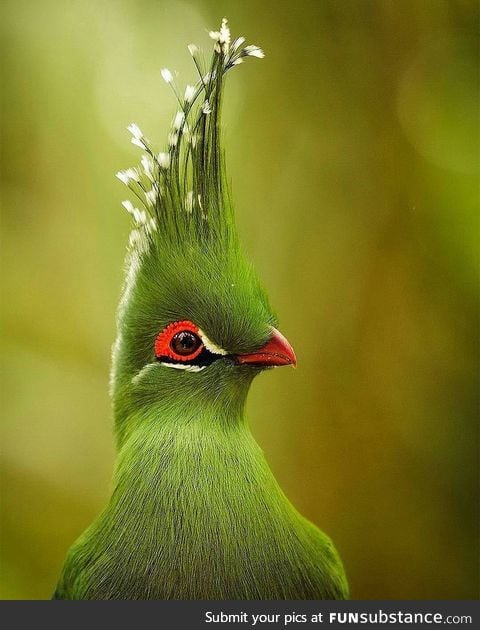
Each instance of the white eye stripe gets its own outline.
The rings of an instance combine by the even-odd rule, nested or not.
[[[208,339],[208,337],[204,334],[202,330],[199,329],[198,332],[205,348],[211,353],[224,356],[228,354],[225,350],[218,346]]]
[[[166,367],[177,369],[182,369],[191,372],[198,372],[202,370],[208,366],[200,366],[188,364],[174,363],[161,362],[161,366],[162,365]]]

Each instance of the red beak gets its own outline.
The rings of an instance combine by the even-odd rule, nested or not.
[[[235,357],[237,363],[242,364],[249,364],[261,367],[292,365],[295,367],[297,362],[294,350],[285,337],[277,330],[271,326],[272,336],[265,345],[255,352],[247,354],[240,354]]]

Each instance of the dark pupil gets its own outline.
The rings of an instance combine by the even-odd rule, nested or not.
[[[187,331],[183,331],[178,333],[173,336],[171,343],[171,347],[174,352],[179,355],[187,355],[191,354],[197,350],[201,342],[199,338],[196,334]]]

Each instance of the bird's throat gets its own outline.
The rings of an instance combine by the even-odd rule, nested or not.
[[[241,414],[235,418],[220,417],[221,410],[207,414],[204,405],[201,413],[166,418],[156,415],[136,418],[118,453],[112,496],[106,509],[74,546],[71,565],[83,576],[76,596],[86,599],[311,599],[335,596],[336,582],[324,579],[326,565],[336,567],[337,559],[320,533],[299,515],[283,494]]]

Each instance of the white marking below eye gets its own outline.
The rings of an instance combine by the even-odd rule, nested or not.
[[[149,374],[151,372],[155,370],[158,364],[157,362],[156,362],[145,365],[131,380],[131,383],[135,385],[136,385],[141,382],[143,378]]]
[[[218,346],[208,339],[208,337],[204,334],[202,330],[199,329],[199,334],[203,343],[203,344],[208,351],[214,354],[222,355],[223,356],[229,354],[225,350]]]
[[[166,367],[177,369],[182,369],[191,372],[198,372],[202,370],[208,366],[200,366],[188,364],[174,363],[161,362],[161,366],[162,365]]]

